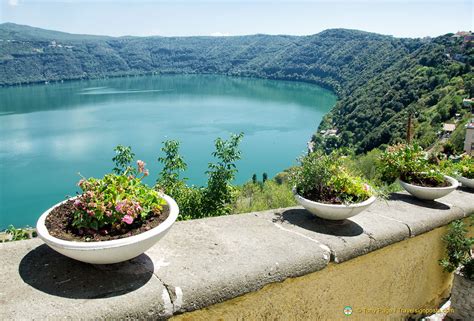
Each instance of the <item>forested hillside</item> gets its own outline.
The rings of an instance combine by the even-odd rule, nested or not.
[[[343,146],[353,147],[359,152],[369,151],[374,148],[403,141],[406,139],[408,115],[412,113],[413,127],[413,138],[425,148],[433,144],[440,137],[443,122],[454,123],[458,120],[460,128],[471,116],[470,109],[462,106],[463,98],[474,97],[474,76],[470,65],[474,63],[472,43],[466,43],[461,39],[453,38],[451,34],[433,39],[357,88],[349,95],[343,95],[331,112],[324,119],[320,126],[319,131],[313,138],[316,146],[321,146],[327,150]],[[337,129],[338,136],[321,136],[321,130]],[[456,142],[458,150],[462,150],[460,143],[465,138],[462,134]],[[459,60],[452,59],[456,56]]]
[[[300,37],[259,35],[230,37],[123,37],[117,38],[68,34],[8,23],[0,24],[0,40],[3,40],[0,50],[0,85],[4,85],[61,80],[150,73],[215,73],[242,76],[308,81],[328,87],[339,93],[350,93],[356,87],[364,83],[420,46],[418,41],[394,38],[360,31],[337,29],[325,31],[316,35]]]
[[[473,63],[472,47],[461,46],[462,40],[453,38],[449,35],[432,39],[402,39],[354,30],[332,29],[310,36],[260,35],[228,37],[111,37],[76,35],[7,23],[0,25],[0,86],[40,82],[157,73],[210,73],[312,82],[334,90],[341,98],[332,112],[328,114],[313,138],[317,148],[330,149],[337,146],[353,146],[360,152],[402,139],[407,111],[412,110],[417,124],[415,136],[427,146],[436,138],[436,131],[444,120],[450,119],[459,110],[462,97],[472,95],[472,73],[469,65]],[[339,131],[337,136],[323,137],[319,132],[333,127]],[[457,55],[461,57],[464,62],[452,60]]]

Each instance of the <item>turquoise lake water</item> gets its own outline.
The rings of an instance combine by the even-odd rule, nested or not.
[[[145,182],[152,185],[160,168],[156,160],[160,154],[161,142],[168,139],[178,139],[181,143],[181,152],[189,166],[185,175],[191,184],[201,185],[207,182],[205,172],[217,137],[228,138],[231,133],[245,132],[241,146],[242,158],[237,164],[238,170],[236,184],[248,181],[255,172],[261,180],[263,171],[272,177],[280,171],[296,163],[296,158],[306,151],[306,144],[323,117],[336,102],[336,96],[329,91],[311,84],[281,81],[201,75],[167,75],[68,82],[55,84],[0,88],[0,230],[11,224],[18,226],[33,225],[43,211],[77,191],[78,172],[87,177],[92,176],[99,177],[112,170],[113,148],[119,144],[131,146],[137,157],[147,163],[151,175]]]

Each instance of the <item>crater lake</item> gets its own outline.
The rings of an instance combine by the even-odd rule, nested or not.
[[[135,77],[89,80],[50,84],[0,88],[0,230],[11,224],[17,227],[34,226],[41,213],[53,205],[78,191],[79,172],[86,177],[101,177],[113,169],[114,147],[120,144],[132,147],[137,159],[145,161],[151,173],[144,182],[153,186],[160,169],[157,157],[161,156],[162,141],[173,139],[181,141],[181,153],[189,167],[183,176],[188,178],[188,184],[203,185],[207,180],[206,172],[208,163],[213,161],[214,140],[218,137],[226,139],[233,133],[245,133],[241,145],[242,159],[237,162],[238,173],[235,183],[240,184],[250,180],[254,173],[261,179],[264,172],[270,177],[296,163],[296,158],[307,151],[307,144],[323,117],[336,102],[336,97],[332,92],[312,84],[282,81],[207,75],[159,75]]]

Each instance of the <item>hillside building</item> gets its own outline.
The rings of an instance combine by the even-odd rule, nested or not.
[[[464,145],[464,151],[469,155],[474,156],[474,117],[466,126],[466,133]]]

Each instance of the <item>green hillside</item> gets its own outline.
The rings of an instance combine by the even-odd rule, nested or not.
[[[472,44],[466,44],[450,35],[446,35],[434,39],[425,43],[416,50],[357,88],[350,95],[343,95],[331,112],[327,115],[320,126],[319,131],[313,138],[316,146],[321,146],[327,150],[343,146],[353,147],[359,152],[368,151],[384,145],[400,142],[405,140],[409,112],[413,115],[413,138],[426,148],[433,144],[439,136],[443,122],[455,123],[457,113],[461,126],[470,116],[470,109],[462,107],[462,98],[474,97],[474,78],[471,68],[474,58]],[[321,135],[321,130],[337,129],[338,135],[332,137]],[[458,139],[464,139],[464,135],[460,135]],[[463,61],[454,60],[454,56]]]

